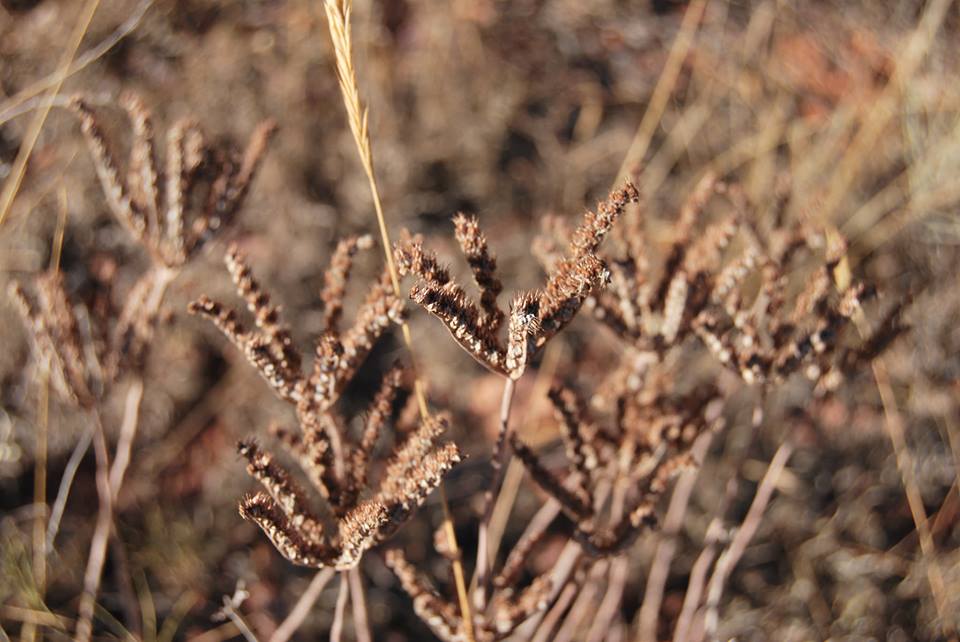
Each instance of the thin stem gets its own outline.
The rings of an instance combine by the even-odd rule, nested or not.
[[[719,557],[709,584],[706,613],[704,617],[704,631],[707,636],[714,638],[719,621],[719,604],[726,581],[745,551],[760,525],[764,513],[779,479],[793,451],[793,446],[789,441],[785,441],[778,448],[758,487],[754,498],[741,526],[736,532],[729,546]]]
[[[123,418],[120,435],[115,452],[114,461],[110,471],[109,480],[112,499],[116,502],[130,458],[133,443],[139,422],[140,408],[143,397],[144,387],[144,380],[140,377],[136,377],[131,383],[127,393]]]
[[[49,371],[45,367],[41,372],[40,384],[39,413],[37,423],[38,427],[35,451],[34,486],[34,504],[46,508],[47,486],[47,443],[49,420]],[[46,510],[39,512],[34,522],[33,533],[33,558],[35,583],[42,599],[46,585],[46,530],[44,520]]]
[[[664,521],[662,531],[657,535],[658,541],[648,576],[643,601],[639,613],[638,640],[655,640],[661,604],[670,567],[676,548],[676,538],[682,526],[692,492],[701,468],[696,466],[682,473],[675,485]],[[707,432],[698,438],[691,450],[691,454],[696,461],[702,461],[712,439],[713,433]]]
[[[495,499],[499,494],[505,472],[504,459],[508,452],[506,445],[512,404],[515,388],[515,381],[507,376],[504,383],[500,411],[498,436],[491,463],[493,467],[493,480],[484,495],[484,513],[479,526],[478,545],[475,574],[472,583],[474,587],[474,605],[479,612],[485,609],[493,562],[490,558],[489,552],[490,548],[489,533],[490,522],[495,504]]]
[[[96,484],[99,500],[98,512],[84,579],[84,588],[78,611],[78,621],[75,638],[79,642],[89,642],[92,632],[92,623],[97,595],[102,575],[113,517],[113,504],[109,478],[109,454],[102,424],[98,411],[94,409],[91,413],[94,424],[93,442],[96,461]]]
[[[673,642],[685,642],[688,638],[689,631],[707,580],[707,575],[716,555],[717,544],[724,531],[721,518],[714,518],[707,529],[703,549],[695,561],[690,574],[681,610],[674,631]],[[641,627],[638,637],[639,642],[644,642],[656,640],[656,630],[652,636]]]
[[[77,471],[91,443],[94,431],[92,424],[82,435],[75,446],[67,463],[60,481],[56,498],[53,505],[47,527],[46,536],[46,555],[52,553],[54,549],[54,542],[57,535],[71,487]]]
[[[369,623],[365,592],[361,575],[358,567],[355,567],[348,572],[352,600],[355,635],[357,642],[371,642],[372,638]]]
[[[637,131],[618,172],[614,184],[618,185],[633,170],[632,166],[643,161],[653,136],[659,124],[690,48],[697,28],[704,13],[707,0],[694,0],[686,9],[680,28]]]
[[[332,568],[328,567],[317,572],[306,590],[301,596],[294,607],[270,638],[268,642],[286,642],[293,635],[303,622],[323,590],[337,572]]]
[[[43,109],[36,113],[23,140],[11,171],[0,194],[0,226],[5,221],[25,175],[27,164],[47,118],[52,108],[52,98],[58,94],[66,78],[77,51],[90,26],[93,16],[99,5],[99,0],[88,0],[81,12],[68,44],[62,55],[54,83],[49,92],[49,98]]]
[[[330,634],[330,642],[340,642],[342,638],[342,634],[344,626],[346,607],[350,594],[348,576],[347,572],[341,571],[338,597],[336,603],[333,621]]]

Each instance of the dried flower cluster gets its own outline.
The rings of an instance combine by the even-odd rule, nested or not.
[[[511,446],[535,482],[561,505],[563,510],[576,524],[575,538],[590,555],[601,556],[617,553],[633,542],[645,529],[655,525],[654,505],[672,476],[684,467],[694,464],[689,452],[696,438],[704,432],[718,425],[715,410],[708,412],[710,401],[718,397],[715,390],[698,390],[683,396],[671,397],[663,389],[623,393],[618,397],[613,429],[602,428],[589,415],[582,401],[572,389],[556,386],[549,393],[566,453],[568,471],[564,479],[551,471],[538,455],[515,434],[511,435]],[[515,576],[535,544],[534,538],[520,541],[511,553],[497,582]],[[608,502],[612,484],[618,486],[616,502]],[[605,506],[610,514],[604,523]]]
[[[508,637],[526,620],[549,607],[550,602],[551,584],[549,578],[544,575],[536,578],[525,587],[518,587],[516,581],[498,586],[486,610],[474,613],[474,637],[479,642],[490,642]],[[415,613],[444,642],[461,642],[467,639],[462,618],[458,612],[456,603],[440,596],[429,578],[419,569],[409,562],[400,550],[392,549],[386,553],[386,563],[394,571],[404,591],[411,597]]]
[[[905,329],[899,322],[904,302],[895,305],[872,336],[855,348],[841,343],[842,332],[861,311],[861,300],[874,292],[862,284],[834,275],[847,249],[841,241],[833,241],[816,270],[797,286],[804,256],[816,255],[816,249],[828,245],[823,235],[801,226],[774,230],[765,243],[745,220],[739,198],[732,198],[736,212],[706,226],[701,233],[705,208],[713,192],[736,192],[709,174],[704,176],[682,208],[673,229],[674,239],[658,274],[650,262],[640,218],[622,236],[623,253],[610,261],[612,286],[590,297],[588,304],[595,316],[633,349],[661,356],[691,336],[697,336],[720,362],[738,374],[748,385],[780,382],[795,372],[802,372],[824,389],[835,388],[844,374],[852,372],[878,354]],[[546,267],[556,262],[555,237],[570,237],[556,221],[548,221],[536,248]],[[787,294],[799,287],[791,306]]]
[[[209,147],[194,120],[183,120],[171,127],[167,143],[167,163],[163,173],[157,170],[151,114],[138,96],[127,93],[120,102],[131,119],[133,135],[126,179],[122,177],[98,118],[81,96],[74,97],[69,104],[78,117],[111,212],[150,256],[153,266],[137,279],[118,310],[112,302],[115,273],[107,270],[100,281],[104,292],[91,307],[70,299],[62,276],[54,269],[39,276],[34,283],[35,294],[15,281],[10,289],[31,331],[37,351],[50,366],[56,388],[66,400],[90,408],[124,372],[140,369],[152,340],[166,288],[176,278],[179,269],[212,233],[225,228],[244,200],[275,125],[267,121],[256,129],[241,159],[235,152]],[[202,213],[194,216],[189,230],[184,225],[186,212],[197,199],[201,185],[207,185],[207,204]]]
[[[256,128],[243,152],[215,147],[209,144],[194,119],[180,119],[169,129],[166,139],[166,162],[162,170],[158,166],[151,113],[138,96],[126,93],[119,102],[129,116],[133,128],[129,162],[124,177],[96,114],[81,97],[74,98],[69,105],[78,116],[102,186],[112,213],[147,250],[156,263],[170,267],[180,266],[210,237],[228,226],[245,198],[275,127],[274,121],[265,121]]]
[[[342,311],[342,300],[356,250],[371,246],[369,237],[350,238],[339,244],[326,275],[322,298],[325,306],[326,328],[318,342],[312,372],[305,374],[286,325],[235,246],[228,250],[225,263],[238,291],[255,319],[256,330],[246,330],[235,311],[204,297],[190,305],[191,312],[208,317],[245,356],[280,397],[295,406],[299,432],[274,427],[273,431],[325,502],[326,514],[313,512],[302,489],[271,455],[251,440],[240,442],[239,453],[248,461],[248,471],[266,490],[244,498],[240,505],[241,516],[257,523],[284,557],[300,565],[346,570],[356,566],[365,552],[392,534],[441,482],[443,475],[461,460],[455,444],[438,442],[448,424],[444,417],[424,417],[418,427],[406,427],[407,436],[390,457],[379,483],[371,486],[372,452],[393,412],[394,401],[404,378],[400,367],[389,371],[370,409],[360,438],[353,442],[347,433],[345,420],[332,407],[374,345],[391,324],[401,321],[403,303],[394,296],[386,272],[373,284],[350,329],[341,334],[337,327]]]
[[[623,189],[615,191],[592,212],[588,212],[569,240],[568,256],[558,258],[548,271],[549,275],[544,290],[518,293],[511,302],[505,345],[499,336],[505,315],[496,302],[503,286],[496,276],[496,264],[476,218],[458,214],[454,219],[456,237],[467,260],[481,294],[479,305],[470,300],[463,288],[437,260],[436,255],[425,249],[420,238],[406,238],[398,245],[395,254],[402,275],[415,274],[419,280],[410,291],[410,297],[442,322],[454,338],[471,356],[491,370],[514,379],[519,379],[537,350],[571,321],[588,297],[607,282],[609,275],[606,264],[597,254],[598,248],[628,203],[639,201],[639,192],[629,182]]]

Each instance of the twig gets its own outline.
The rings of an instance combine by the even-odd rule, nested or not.
[[[74,448],[62,474],[57,495],[52,508],[46,531],[46,555],[52,554],[54,548],[54,541],[56,537],[75,475],[91,443],[94,431],[92,424],[81,436]]]
[[[606,559],[595,562],[589,573],[587,581],[580,591],[576,599],[570,608],[565,619],[558,630],[552,642],[570,642],[581,639],[577,635],[585,618],[589,618],[594,610],[594,602],[599,592],[600,586],[605,580],[610,564]]]
[[[330,642],[340,642],[342,638],[342,634],[344,625],[346,607],[350,594],[348,576],[347,572],[340,572],[340,581],[338,597],[336,603],[333,621],[330,634]]]
[[[371,642],[372,638],[369,624],[369,620],[365,593],[361,575],[358,566],[348,572],[351,593],[353,612],[355,635],[357,642]]]
[[[578,593],[580,589],[575,583],[570,583],[563,588],[550,610],[542,620],[542,622],[534,635],[530,638],[532,642],[547,642],[553,639],[552,634],[560,618],[570,605],[574,598]]]
[[[118,496],[125,472],[129,463],[132,446],[139,421],[139,412],[144,390],[144,380],[140,377],[136,377],[131,383],[127,393],[124,412],[119,441],[116,448],[114,460],[109,477],[111,494],[115,503]]]
[[[619,169],[613,185],[619,185],[632,170],[632,166],[643,161],[654,133],[660,121],[692,43],[694,34],[703,15],[708,0],[694,0],[688,6],[662,72],[658,80],[638,129]]]
[[[95,409],[91,412],[94,429],[93,434],[93,442],[96,459],[96,484],[99,500],[98,512],[84,579],[84,588],[78,611],[78,621],[75,638],[79,642],[89,642],[92,632],[92,621],[112,524],[113,503],[109,479],[109,457],[106,440],[99,412]]]
[[[297,603],[270,638],[268,642],[286,642],[301,625],[325,587],[337,572],[332,568],[327,567],[316,573],[306,590],[300,597]]]
[[[712,520],[707,529],[704,541],[704,545],[692,568],[680,613],[678,617],[674,632],[673,642],[685,642],[688,638],[689,631],[707,580],[707,575],[716,555],[717,545],[724,532],[721,518],[717,517]],[[637,639],[641,642],[657,639],[649,636],[642,628]]]
[[[493,469],[493,480],[484,494],[484,512],[479,527],[475,576],[472,581],[474,588],[474,605],[479,612],[485,609],[493,561],[490,557],[489,527],[495,504],[495,498],[499,496],[505,472],[504,460],[509,451],[505,448],[509,427],[509,422],[516,381],[509,377],[505,377],[500,409],[498,435],[491,462]]]
[[[657,534],[658,540],[652,563],[649,571],[643,600],[639,613],[638,640],[655,640],[657,626],[665,585],[668,578],[670,566],[676,549],[676,538],[682,526],[692,492],[701,468],[697,466],[682,473],[674,488],[661,532]],[[709,431],[700,436],[690,451],[696,461],[702,461],[709,447],[713,433]]]
[[[704,622],[704,634],[714,640],[719,620],[719,604],[726,581],[758,529],[764,512],[779,479],[793,451],[793,445],[788,441],[784,441],[777,450],[757,489],[754,499],[741,525],[737,530],[729,546],[719,557],[709,584]]]

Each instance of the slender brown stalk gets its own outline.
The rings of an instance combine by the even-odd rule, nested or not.
[[[716,549],[724,530],[722,521],[719,517],[713,519],[707,529],[703,547],[692,568],[680,613],[678,617],[674,632],[673,642],[685,642],[688,638],[693,619],[700,602],[707,579],[708,573],[716,556]],[[638,642],[653,642],[656,638],[656,632],[651,636],[641,628],[638,637]]]
[[[372,638],[369,621],[365,592],[360,572],[358,568],[354,568],[348,571],[352,601],[355,635],[357,642],[371,642]]]
[[[656,536],[658,540],[648,576],[643,600],[638,617],[638,640],[655,640],[657,626],[665,585],[669,575],[669,570],[676,548],[676,538],[682,526],[692,492],[700,470],[699,465],[682,473],[675,485],[661,531]],[[702,461],[712,439],[713,433],[707,432],[700,437],[690,452],[696,461]]]
[[[707,637],[714,638],[719,622],[719,604],[726,581],[745,551],[760,525],[765,510],[772,496],[781,475],[793,451],[793,445],[788,441],[784,441],[777,449],[758,487],[754,498],[742,523],[726,549],[719,557],[709,584],[704,622],[704,632]]]
[[[346,607],[349,600],[350,593],[348,575],[346,571],[341,571],[339,590],[334,612],[334,616],[329,638],[330,642],[341,642],[345,619]]]
[[[80,601],[75,639],[79,642],[88,642],[92,634],[92,622],[108,544],[112,526],[113,510],[113,502],[109,478],[109,470],[110,466],[108,449],[99,413],[94,409],[90,414],[94,427],[93,442],[96,461],[96,484],[99,500],[98,512],[84,579],[84,589]]]
[[[332,567],[326,567],[316,573],[306,590],[300,597],[294,607],[270,638],[268,642],[286,642],[293,635],[303,622],[324,589],[337,572]]]
[[[484,496],[484,512],[479,526],[476,568],[472,584],[474,592],[474,606],[481,612],[486,606],[487,597],[492,571],[493,561],[490,557],[490,539],[489,534],[490,522],[496,502],[495,498],[499,495],[506,469],[504,460],[509,452],[505,447],[509,428],[509,422],[516,381],[509,377],[505,377],[500,409],[498,435],[492,458],[493,479]]]

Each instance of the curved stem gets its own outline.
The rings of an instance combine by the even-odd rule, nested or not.
[[[328,583],[334,576],[336,572],[333,568],[327,567],[317,573],[311,581],[307,589],[302,595],[293,609],[269,639],[269,642],[286,642],[293,635],[303,622],[321,593]]]
[[[94,409],[91,413],[94,424],[93,442],[96,459],[96,484],[99,500],[98,512],[84,579],[84,590],[79,603],[78,620],[75,639],[79,642],[89,642],[92,632],[92,623],[97,595],[102,575],[113,517],[113,504],[109,478],[109,455],[101,420],[98,412]]]

